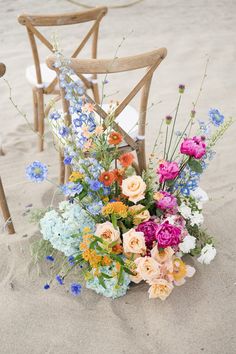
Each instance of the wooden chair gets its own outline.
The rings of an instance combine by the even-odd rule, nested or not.
[[[9,234],[14,234],[15,232],[14,226],[12,221],[8,206],[1,178],[1,175],[0,177],[0,208],[1,208],[4,221]],[[6,68],[4,64],[2,63],[0,63],[0,77],[1,77],[5,74]]]
[[[146,68],[145,74],[132,90],[115,109],[112,113],[112,119],[118,118],[113,122],[113,128],[122,134],[126,145],[124,148],[132,151],[136,151],[138,163],[136,170],[141,174],[146,167],[145,146],[145,138],[146,116],[149,92],[152,78],[154,72],[167,54],[167,50],[164,48],[159,49],[139,55],[121,58],[111,59],[71,59],[70,64],[71,69],[78,75],[85,74],[100,74],[117,73]],[[130,127],[129,116],[130,108],[129,103],[136,95],[141,90],[140,108],[136,120],[138,126],[138,130],[129,132],[128,127]],[[71,121],[71,117],[69,113],[69,105],[65,98],[65,93],[64,88],[61,88],[61,93],[62,103],[66,124],[70,125]],[[94,108],[98,115],[104,119],[106,119],[109,115],[104,109],[104,107],[95,102],[87,93],[84,94],[90,103],[94,104]],[[58,72],[58,68],[55,68],[54,64],[56,60],[56,56],[52,55],[46,61],[49,68],[53,69]],[[63,172],[62,170],[61,179],[61,183],[63,183]],[[132,126],[136,119],[132,117]],[[122,121],[122,114],[126,109],[123,119]]]
[[[51,15],[35,15],[23,14],[18,17],[19,24],[26,26],[33,55],[34,64],[26,69],[26,77],[32,86],[34,114],[34,129],[39,132],[39,151],[43,151],[44,121],[44,95],[52,95],[59,94],[58,81],[55,73],[48,69],[47,65],[40,62],[36,38],[52,52],[54,52],[53,44],[35,27],[44,26],[55,26],[70,25],[93,21],[93,25],[82,40],[78,47],[74,51],[70,57],[76,58],[90,38],[93,37],[92,44],[92,49],[91,58],[97,58],[97,47],[99,27],[101,20],[107,12],[107,7],[99,7],[84,12],[80,12]],[[92,89],[95,101],[99,101],[96,74],[93,75],[88,77],[81,75],[80,79],[83,81],[87,89]]]

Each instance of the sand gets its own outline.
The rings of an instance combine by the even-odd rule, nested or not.
[[[235,326],[236,315],[235,304],[235,271],[236,243],[235,239],[236,193],[236,124],[231,128],[217,147],[217,156],[202,179],[202,187],[207,190],[211,198],[205,209],[205,224],[211,234],[215,235],[218,253],[214,262],[208,266],[202,266],[196,262],[197,274],[182,287],[176,289],[166,302],[148,300],[146,285],[136,286],[125,297],[115,300],[103,298],[85,289],[81,297],[73,298],[62,288],[54,288],[47,292],[41,289],[46,279],[45,269],[33,266],[30,254],[30,245],[38,236],[37,226],[28,223],[27,206],[33,203],[33,208],[47,207],[50,203],[55,188],[48,183],[36,185],[26,181],[24,171],[27,164],[37,159],[49,165],[50,177],[56,181],[58,171],[57,158],[50,134],[46,133],[46,147],[43,153],[37,153],[37,138],[9,101],[7,87],[1,78],[0,83],[1,128],[0,135],[5,156],[0,156],[0,169],[17,233],[11,236],[1,231],[0,242],[0,354],[78,354],[108,353],[193,354],[232,354],[236,352]],[[163,46],[168,47],[168,56],[161,65],[153,81],[150,102],[163,101],[149,110],[147,134],[149,151],[155,136],[155,131],[161,119],[175,108],[178,84],[183,83],[187,86],[179,122],[181,126],[191,107],[191,102],[196,98],[207,57],[211,58],[208,73],[197,111],[197,118],[206,117],[209,107],[218,107],[227,117],[235,114],[236,62],[235,36],[236,32],[235,12],[236,1],[146,0],[132,7],[111,10],[102,23],[99,47],[99,57],[112,57],[123,36],[127,37],[119,52],[119,56],[135,54]],[[29,122],[33,123],[31,90],[25,78],[25,67],[33,62],[25,29],[17,23],[17,15],[23,12],[47,13],[80,10],[82,9],[64,0],[37,1],[30,0],[6,1],[0,0],[0,34],[1,51],[0,60],[7,65],[6,78],[11,82],[13,99],[27,115]],[[76,26],[61,32],[62,47],[68,55],[80,37],[80,30]],[[133,75],[114,78],[109,84],[119,90],[118,99],[128,92],[130,79],[134,81],[137,77]],[[98,0],[86,3],[102,4]],[[90,52],[85,49],[84,56]],[[44,58],[48,53],[43,51]]]

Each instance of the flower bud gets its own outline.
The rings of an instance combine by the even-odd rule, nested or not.
[[[167,115],[165,119],[167,125],[170,125],[173,118],[171,117],[173,116]]]
[[[179,86],[179,93],[182,94],[183,94],[185,89],[185,85],[181,84]]]
[[[191,110],[190,117],[193,118],[195,117],[196,113],[196,111],[195,110]]]

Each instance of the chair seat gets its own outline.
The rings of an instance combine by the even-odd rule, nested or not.
[[[136,139],[138,132],[138,124],[139,114],[137,110],[133,107],[131,105],[127,105],[125,108],[115,120],[125,132],[129,134],[132,138]],[[112,109],[110,104],[102,104],[102,106],[103,110],[107,112],[107,113],[112,110],[114,110],[114,109],[113,107]]]
[[[48,66],[44,63],[40,63],[40,67],[43,85],[44,88],[47,88],[50,84],[56,77],[57,76],[55,71],[48,68]],[[25,73],[27,81],[32,85],[32,86],[37,87],[38,84],[37,81],[35,66],[33,65],[26,67],[26,73]],[[83,75],[88,79],[89,79],[93,76],[89,74],[86,75]],[[59,91],[59,87],[57,83],[56,87]]]

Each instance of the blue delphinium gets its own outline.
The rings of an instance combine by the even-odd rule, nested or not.
[[[72,197],[76,195],[81,193],[83,189],[83,187],[80,183],[68,182],[67,184],[63,185],[60,187],[63,193],[67,196],[72,196]]]
[[[98,191],[102,186],[101,182],[100,182],[97,180],[93,180],[89,179],[88,181],[90,189],[93,191]]]
[[[71,294],[75,296],[76,296],[80,295],[82,287],[81,284],[77,283],[72,283],[70,287]]]
[[[56,278],[57,282],[61,285],[65,285],[64,284],[63,278],[59,275],[57,275]]]
[[[58,131],[59,135],[61,135],[63,137],[67,137],[69,134],[70,130],[67,126],[64,126],[60,127]]]
[[[70,165],[72,161],[72,157],[70,156],[68,156],[64,158],[64,164],[66,165]]]
[[[92,203],[88,205],[87,204],[87,209],[89,212],[90,213],[95,216],[95,215],[99,215],[101,212],[103,205],[102,201],[96,201]]]
[[[49,119],[54,120],[59,120],[57,119],[61,118],[61,116],[59,112],[57,111],[55,111],[51,113],[50,112]]]
[[[218,109],[210,109],[208,113],[208,115],[210,119],[211,122],[217,127],[221,125],[224,121],[224,116],[220,113]]]
[[[47,174],[48,170],[46,165],[38,161],[34,161],[33,163],[26,167],[26,174],[28,178],[29,179],[34,182],[40,182],[44,181],[47,177]]]
[[[54,262],[54,257],[50,255],[49,255],[45,257],[46,260],[50,262]]]

